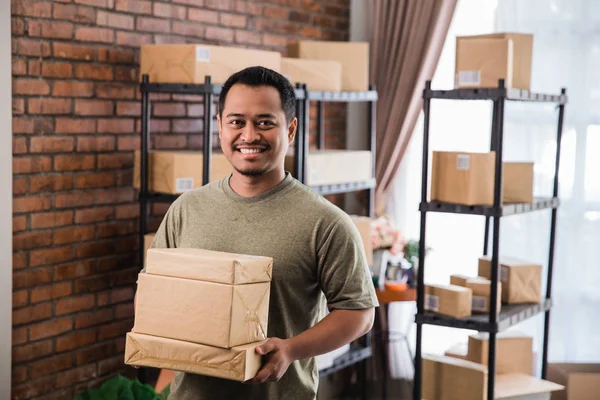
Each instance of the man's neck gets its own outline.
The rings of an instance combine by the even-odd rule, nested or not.
[[[237,171],[234,171],[229,183],[232,190],[239,195],[243,197],[253,197],[261,194],[275,187],[285,179],[285,171],[283,169],[271,171],[259,176],[246,176],[241,174]]]

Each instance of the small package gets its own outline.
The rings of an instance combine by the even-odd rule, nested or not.
[[[487,279],[477,278],[473,279],[469,279],[466,283],[466,287],[472,290],[472,311],[479,313],[490,313],[491,281]],[[497,302],[497,313],[500,313],[501,307],[502,283],[498,281]]]
[[[503,190],[502,197],[504,203],[533,203],[534,179],[534,163],[530,162],[503,162]]]
[[[160,368],[244,382],[255,377],[261,366],[261,357],[255,349],[264,342],[251,343],[226,349],[194,343],[142,334],[129,332],[126,336],[125,349],[125,364],[130,365]]]
[[[466,343],[460,343],[451,347],[446,350],[444,355],[448,357],[451,357],[460,359],[464,360],[468,360],[468,344]]]
[[[541,280],[542,266],[537,264],[511,257],[499,257],[500,280],[502,283],[502,301],[509,304],[532,303],[536,303],[541,302],[542,298],[541,293]],[[491,280],[491,256],[484,256],[479,258],[479,275]]]
[[[373,264],[373,245],[371,237],[372,231],[372,225],[373,221],[372,218],[363,216],[352,215],[351,217],[359,232],[361,237],[366,256],[367,264],[371,267]]]
[[[310,186],[331,185],[335,184],[359,182],[370,180],[373,176],[372,167],[372,153],[368,151],[340,150],[312,150],[307,155],[305,184]],[[287,155],[285,161],[285,169],[288,171],[294,171],[294,163],[295,159],[293,155]]]
[[[457,274],[452,274],[450,277],[450,284],[463,287],[467,287],[467,284],[466,286],[468,280],[473,279],[473,277],[467,275]]]
[[[342,67],[340,62],[331,60],[314,60],[308,59],[283,57],[281,60],[281,73],[288,78],[294,87],[298,83],[306,84],[308,90],[317,91],[340,91],[342,87]]]
[[[507,373],[521,373],[529,375],[533,375],[533,342],[532,338],[516,331],[509,331],[496,334],[496,372],[500,374]],[[488,365],[489,346],[489,333],[482,332],[469,337],[467,359],[470,361],[485,365]]]
[[[471,315],[472,307],[472,293],[471,289],[466,288],[454,285],[425,285],[425,310],[452,317],[459,318],[467,317]]]

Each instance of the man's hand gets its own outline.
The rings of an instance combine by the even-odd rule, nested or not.
[[[295,361],[292,354],[292,349],[288,340],[276,338],[270,338],[263,344],[256,348],[257,353],[266,356],[266,363],[253,379],[247,381],[247,383],[254,384],[258,384],[270,381],[278,381],[284,374],[292,362]]]

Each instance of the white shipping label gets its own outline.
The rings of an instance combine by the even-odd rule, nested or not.
[[[191,178],[177,178],[176,181],[176,192],[181,193],[193,190],[194,186],[194,179],[190,177]]]
[[[460,86],[464,85],[473,86],[481,86],[481,76],[480,71],[458,71],[458,85]]]
[[[458,155],[457,157],[456,166],[457,170],[469,170],[470,166],[470,156],[468,155]]]
[[[425,309],[428,310],[436,312],[440,311],[439,310],[439,297],[434,295],[425,295]]]
[[[503,266],[500,269],[500,278],[501,282],[507,282],[509,278],[509,270],[507,267]]]
[[[483,296],[473,296],[472,299],[472,310],[477,311],[486,311],[487,307],[487,298]]]
[[[209,62],[210,60],[210,49],[206,47],[202,46],[197,46],[196,49],[196,61],[199,62]]]

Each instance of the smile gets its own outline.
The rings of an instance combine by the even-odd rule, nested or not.
[[[252,148],[253,149],[247,148],[242,148],[238,150],[243,154],[254,154],[263,152],[266,149]]]

